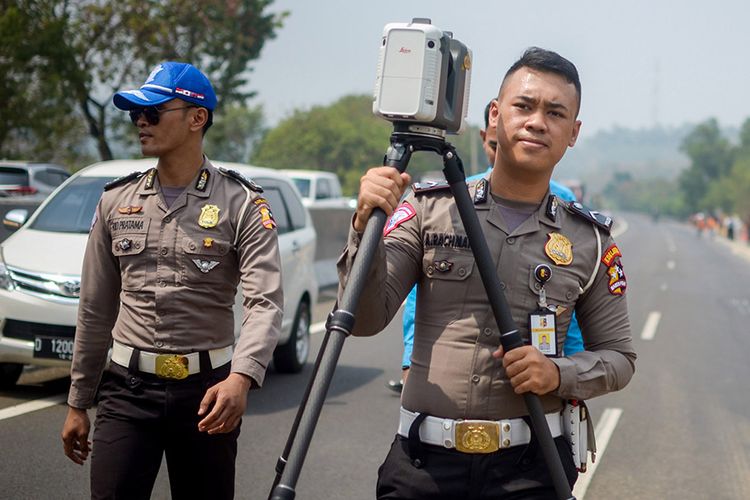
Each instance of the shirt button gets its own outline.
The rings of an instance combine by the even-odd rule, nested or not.
[[[506,284],[504,282],[500,282],[499,287],[501,290],[505,290],[506,288]]]
[[[464,276],[466,273],[466,269],[464,268],[460,268],[458,271],[459,276]]]
[[[427,273],[428,275],[432,275],[433,274],[433,270],[434,270],[432,266],[428,266],[427,269]]]
[[[536,282],[534,284],[534,289],[536,290],[540,290],[542,285],[540,283]]]
[[[163,347],[164,343],[161,341],[156,341],[155,343],[156,347]]]
[[[508,237],[506,240],[506,241],[508,244],[512,245],[514,244],[516,240],[515,237]]]
[[[161,249],[161,254],[163,255],[167,255],[168,252],[168,248],[165,247]]]
[[[471,379],[473,383],[477,384],[480,380],[480,376],[475,374],[476,375],[473,375]]]
[[[164,281],[159,281],[159,285],[160,287],[164,287],[166,286],[166,282]]]
[[[166,216],[163,220],[164,223],[168,223],[171,222],[172,219],[171,216]]]
[[[189,245],[189,247],[191,250],[195,250],[196,246],[195,244],[191,242]]]
[[[489,328],[485,328],[483,332],[484,334],[488,336],[492,334],[492,330]]]
[[[566,294],[566,299],[570,300],[573,296],[573,293],[571,291],[567,291]]]

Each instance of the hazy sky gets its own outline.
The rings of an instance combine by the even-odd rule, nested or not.
[[[266,43],[249,84],[258,94],[255,103],[262,103],[270,126],[295,109],[330,103],[346,93],[372,93],[379,42],[385,23],[409,21],[414,17],[429,17],[438,28],[452,32],[473,51],[474,57],[469,114],[469,122],[479,125],[486,100],[496,95],[503,73],[528,46],[536,45],[559,52],[578,66],[583,88],[582,136],[617,125],[636,128],[657,124],[669,126],[716,117],[723,126],[741,124],[750,114],[750,0],[678,1],[552,1],[514,2],[483,0],[308,0],[275,0],[273,11],[291,11],[276,39]]]

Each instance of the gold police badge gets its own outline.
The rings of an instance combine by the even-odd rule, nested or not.
[[[219,219],[219,215],[220,209],[215,205],[207,204],[202,207],[198,222],[199,226],[206,228],[210,228],[215,227],[218,223]]]
[[[548,233],[549,239],[545,246],[545,253],[556,265],[566,266],[571,264],[573,260],[572,247],[572,242],[563,235],[559,233]]]

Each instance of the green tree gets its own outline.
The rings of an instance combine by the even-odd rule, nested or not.
[[[249,107],[242,103],[235,103],[224,107],[221,114],[212,127],[205,139],[205,150],[210,158],[227,161],[246,162],[263,132],[263,111],[261,106]]]
[[[65,22],[54,14],[54,2],[34,1],[0,1],[0,73],[3,77],[0,81],[0,117],[0,157],[17,158],[29,157],[33,159],[64,162],[79,153],[80,137],[86,133],[75,113],[75,101],[70,97],[73,86],[62,76],[69,73],[72,59],[69,47],[60,43],[65,31]]]
[[[728,140],[722,136],[718,123],[715,119],[709,119],[692,130],[685,138],[680,149],[691,159],[691,166],[681,173],[679,181],[688,206],[695,210],[706,207],[704,198],[710,188],[711,183],[718,180],[729,172],[733,159],[733,150]]]
[[[297,110],[264,135],[251,159],[252,163],[274,168],[295,169],[311,169],[335,172],[340,177],[345,195],[352,195],[357,192],[360,178],[367,168],[380,164],[387,149],[392,128],[391,123],[372,115],[372,97],[368,95],[348,95],[327,106],[315,106],[308,110]],[[448,136],[448,140],[456,146],[468,172],[472,147],[476,148],[479,167],[474,169],[482,171],[486,168],[486,160],[482,151],[478,131],[474,126],[460,136]],[[409,166],[409,173],[417,180],[423,172],[442,170],[442,160],[436,154],[420,153],[412,157]]]
[[[15,3],[23,17],[49,19],[35,35],[40,36],[54,46],[40,52],[36,59],[40,65],[52,68],[49,77],[61,83],[64,100],[75,105],[102,159],[112,159],[112,149],[108,132],[113,122],[110,115],[112,94],[118,89],[139,85],[154,65],[162,60],[177,60],[191,62],[201,68],[210,78],[219,98],[219,111],[225,106],[242,104],[254,94],[247,90],[250,63],[257,58],[266,40],[273,38],[287,13],[275,14],[265,12],[273,0],[205,0],[201,2],[182,0],[149,1],[135,0],[121,0],[117,2],[103,2],[96,0],[24,0]],[[9,52],[22,51],[30,43],[16,36],[9,36]],[[10,77],[23,80],[30,75],[22,67],[16,67]],[[118,116],[114,123],[123,123],[122,116]]]

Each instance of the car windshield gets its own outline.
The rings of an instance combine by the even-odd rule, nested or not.
[[[30,227],[35,230],[69,233],[89,233],[96,206],[102,194],[104,185],[113,179],[112,177],[78,177],[58,192],[40,212]]]
[[[28,174],[25,170],[17,168],[5,167],[0,167],[0,185],[28,185]]]
[[[294,183],[304,198],[308,198],[310,195],[310,190],[311,182],[309,179],[293,178]]]

